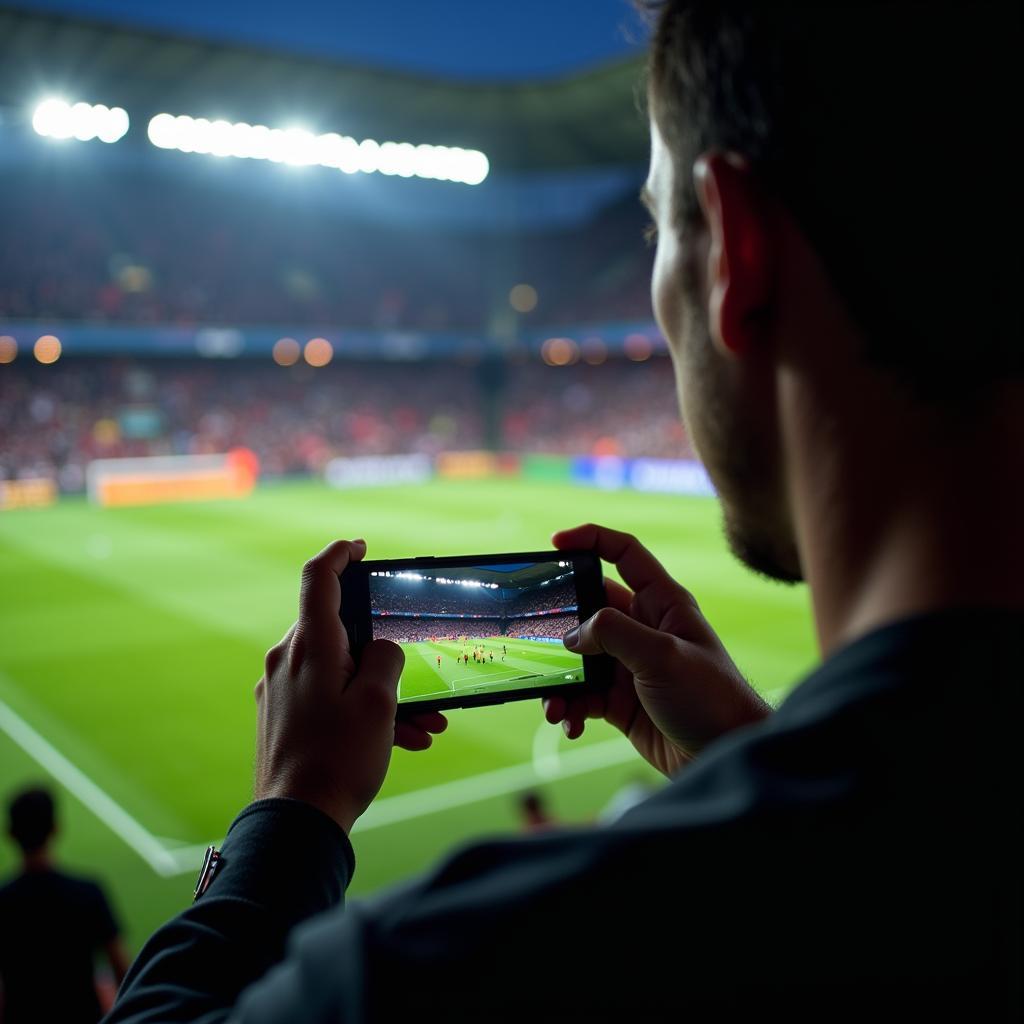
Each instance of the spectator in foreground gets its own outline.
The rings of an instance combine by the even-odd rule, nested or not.
[[[128,960],[120,940],[118,925],[102,888],[94,882],[65,873],[56,867],[52,849],[57,832],[53,796],[44,788],[30,788],[16,795],[9,804],[9,834],[21,851],[22,868],[19,874],[0,888],[0,977],[3,983],[2,1024],[94,1024],[104,1012],[95,978],[95,954],[104,953],[118,985],[126,973]]]
[[[671,782],[611,825],[485,842],[456,852],[426,876],[370,901],[340,906],[355,865],[347,834],[383,784],[392,744],[424,749],[444,723],[436,716],[394,725],[401,649],[378,639],[355,667],[338,616],[341,572],[367,551],[364,541],[336,541],[304,567],[297,625],[270,651],[258,686],[257,799],[234,820],[205,894],[151,938],[124,983],[110,1021],[288,1022],[450,1020],[1019,1020],[1020,940],[1019,729],[1024,637],[1024,523],[1019,161],[1010,155],[1021,70],[1019,5],[749,3],[671,0],[663,5],[653,43],[650,86],[652,150],[646,197],[659,233],[652,297],[674,361],[688,431],[717,488],[731,545],[745,563],[778,580],[807,580],[823,663],[772,711],[741,676],[691,596],[634,537],[590,524],[554,534],[556,547],[592,549],[617,567],[627,586],[608,583],[609,605],[565,638],[573,651],[610,653],[621,667],[607,695],[547,702],[547,718],[578,738],[588,718],[606,718]]]

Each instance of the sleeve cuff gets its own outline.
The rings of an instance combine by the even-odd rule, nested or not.
[[[221,862],[213,880],[200,902],[212,896],[243,899],[262,906],[288,928],[306,918],[340,903],[354,872],[355,859],[348,837],[337,823],[313,806],[297,800],[275,798],[255,801],[242,810],[231,825],[221,850]]]

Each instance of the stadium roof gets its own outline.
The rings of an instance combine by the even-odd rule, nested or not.
[[[647,158],[647,131],[636,100],[643,62],[633,57],[567,77],[528,83],[467,83],[346,65],[322,57],[298,56],[46,13],[1,9],[0,14],[0,102],[7,118],[28,118],[31,106],[46,95],[126,107],[136,127],[128,139],[145,137],[136,130],[158,112],[340,132],[352,136],[474,148],[486,152],[494,171],[540,171],[641,163]]]

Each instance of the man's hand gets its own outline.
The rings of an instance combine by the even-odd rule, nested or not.
[[[583,733],[586,718],[603,718],[625,733],[642,756],[663,773],[670,776],[709,743],[734,728],[761,720],[772,711],[743,678],[700,611],[692,595],[672,579],[658,561],[631,535],[590,524],[557,533],[551,538],[558,549],[589,549],[616,566],[631,590],[614,581],[605,581],[609,607],[603,608],[564,638],[567,648],[581,654],[607,653],[617,660],[613,682],[607,691],[571,698],[555,697],[545,700],[545,715],[552,724],[560,722],[571,740]]]
[[[339,576],[348,564],[365,556],[366,541],[335,541],[304,565],[302,576],[298,621],[266,655],[265,673],[254,689],[258,708],[258,728],[255,797],[285,797],[307,801],[333,818],[347,833],[379,791],[385,777],[393,744],[412,750],[425,749],[448,724],[442,714],[425,714],[396,724],[396,692],[405,654],[397,644],[380,638],[365,648],[357,673],[340,613],[342,596]]]

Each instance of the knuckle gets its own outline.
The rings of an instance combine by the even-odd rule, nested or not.
[[[666,632],[658,631],[657,635],[652,641],[652,646],[658,660],[670,661],[679,650],[680,641],[674,636]]]
[[[397,696],[389,687],[381,686],[374,686],[366,695],[366,699],[374,711],[378,712],[383,715],[392,715],[397,705]]]
[[[283,650],[281,645],[277,644],[268,649],[264,658],[264,665],[267,675],[272,674],[274,670],[279,663],[283,654]]]

